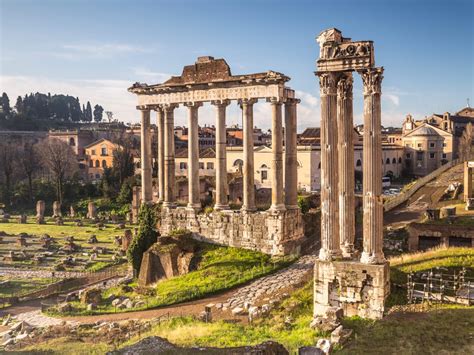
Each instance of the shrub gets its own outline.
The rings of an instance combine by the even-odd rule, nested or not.
[[[156,242],[158,233],[155,228],[156,218],[156,214],[152,207],[145,204],[143,204],[140,209],[139,214],[139,232],[133,239],[131,244],[127,252],[127,257],[135,273],[139,272],[144,252],[147,250]]]
[[[303,214],[305,214],[309,211],[310,207],[310,203],[308,198],[305,196],[298,196],[298,205],[301,210]]]

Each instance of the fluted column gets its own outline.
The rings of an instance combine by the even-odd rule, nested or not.
[[[271,187],[272,185],[271,205],[270,210],[275,211],[285,211],[283,188],[283,139],[282,116],[282,102],[277,98],[273,98],[268,101],[270,101],[272,109],[272,174]]]
[[[159,202],[163,202],[164,198],[164,155],[164,113],[162,107],[159,107],[156,109],[157,113],[157,147],[158,175],[158,194]]]
[[[188,176],[188,203],[187,207],[198,211],[201,207],[200,198],[199,168],[199,145],[198,108],[203,104],[200,102],[191,102],[184,105],[188,107],[188,170],[187,168]]]
[[[354,253],[355,225],[355,197],[354,193],[355,183],[354,167],[353,120],[353,96],[352,92],[353,84],[352,72],[342,74],[338,82],[337,89],[337,119],[338,141],[339,201],[339,222],[340,244],[343,256],[346,257],[352,257]]]
[[[216,179],[216,199],[214,209],[219,210],[229,209],[227,194],[227,188],[228,190],[227,181],[226,144],[227,135],[226,134],[226,108],[230,103],[229,99],[210,102],[216,107]]]
[[[363,81],[364,101],[364,122],[363,145],[363,252],[361,256],[361,262],[372,264],[380,263],[385,261],[382,249],[383,245],[383,211],[382,188],[382,151],[381,128],[381,84],[383,77],[383,68],[374,68],[360,72]]]
[[[337,123],[337,84],[338,74],[329,72],[330,73],[318,73],[320,84],[321,108],[321,126],[320,130],[321,160],[321,248],[319,254],[320,260],[330,260],[341,255],[339,235],[338,185]]]
[[[163,206],[166,207],[171,208],[175,207],[175,157],[174,134],[174,109],[178,106],[175,104],[167,104],[163,106],[164,112],[164,166],[165,170],[164,179],[164,199]]]
[[[150,109],[141,109],[141,187],[142,203],[152,203],[152,169],[151,152],[150,127]]]
[[[243,173],[243,201],[242,210],[247,211],[256,211],[254,184],[254,152],[253,121],[253,104],[258,101],[255,99],[241,99],[240,104],[242,109],[243,121],[243,152],[244,156]]]
[[[297,129],[296,125],[297,119],[297,104],[301,101],[297,99],[288,99],[285,103],[285,201],[286,209],[294,209],[298,208],[297,199]]]

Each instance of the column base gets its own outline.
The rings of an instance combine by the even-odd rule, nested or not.
[[[341,249],[343,258],[352,259],[353,259],[357,256],[358,252],[354,249],[354,245],[352,244],[347,244],[345,245],[341,245]]]
[[[257,211],[257,208],[256,207],[252,207],[242,206],[240,210],[243,212],[253,212]]]
[[[342,256],[342,252],[339,250],[330,250],[321,248],[319,252],[319,260],[326,261],[331,261],[336,259],[340,259]]]
[[[216,204],[215,203],[214,208],[215,211],[230,210],[230,206],[226,204]]]
[[[201,204],[199,203],[188,203],[186,207],[187,210],[192,210],[196,211],[196,212],[201,210],[202,208]]]
[[[269,209],[270,212],[282,212],[286,210],[286,208],[284,204],[280,204],[276,205],[271,205]]]
[[[366,264],[381,264],[386,263],[386,260],[383,254],[383,253],[374,254],[365,252],[362,252],[361,259],[360,257],[360,262]]]
[[[286,210],[292,210],[299,209],[299,206],[297,205],[285,205]]]
[[[165,208],[173,209],[176,208],[176,204],[174,202],[170,202],[164,201],[162,205]]]

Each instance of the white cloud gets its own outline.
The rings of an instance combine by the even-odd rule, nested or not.
[[[394,105],[398,107],[400,104],[400,97],[397,95],[390,93],[385,93],[381,96],[386,99],[387,99]]]
[[[136,52],[143,53],[152,51],[151,49],[133,45],[120,43],[88,43],[86,44],[68,44],[62,45],[62,49],[67,52],[81,54],[99,56],[106,56],[113,55],[121,53],[131,53]]]
[[[147,68],[141,67],[133,67],[132,70],[134,74],[134,78],[135,77],[140,81],[150,82],[148,83],[150,84],[161,83],[169,79],[172,75],[167,73],[155,72]]]

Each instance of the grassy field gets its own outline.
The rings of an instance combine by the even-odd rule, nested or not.
[[[58,280],[50,278],[8,278],[0,277],[0,282],[8,281],[8,284],[4,284],[0,285],[0,297],[9,297],[16,296],[16,297],[35,291],[45,288],[49,284],[54,282]]]
[[[295,259],[290,257],[282,258],[273,258],[263,253],[239,248],[225,247],[204,243],[199,243],[201,249],[200,253],[201,260],[197,270],[184,275],[161,281],[154,287],[149,287],[146,294],[135,289],[136,284],[132,282],[133,291],[127,292],[120,286],[114,287],[104,291],[102,297],[103,301],[95,311],[86,311],[86,305],[76,302],[72,303],[75,309],[71,314],[77,315],[113,313],[117,311],[108,299],[111,295],[128,297],[133,301],[143,301],[145,305],[127,310],[117,310],[121,311],[132,311],[163,306],[200,298],[213,293],[234,287],[277,270],[287,265]]]
[[[125,231],[117,229],[117,226],[113,224],[105,224],[105,228],[101,229],[94,224],[84,221],[84,226],[75,226],[74,222],[66,220],[62,226],[57,226],[52,222],[42,225],[37,225],[31,217],[29,223],[25,224],[11,223],[0,223],[0,232],[4,232],[9,235],[1,237],[0,246],[0,263],[2,266],[25,267],[29,269],[45,269],[52,270],[59,260],[65,257],[65,254],[54,253],[54,255],[46,257],[42,263],[36,264],[29,256],[24,260],[20,260],[9,263],[2,261],[3,257],[10,251],[17,253],[24,251],[28,256],[43,252],[39,238],[44,234],[48,234],[54,240],[52,251],[57,250],[65,244],[65,238],[68,236],[74,236],[74,243],[82,247],[79,251],[69,254],[74,257],[77,261],[75,266],[67,267],[67,270],[76,271],[87,270],[96,271],[111,264],[113,252],[117,251],[117,247],[114,243],[114,236],[122,236]],[[82,253],[90,254],[93,247],[99,247],[106,248],[109,252],[106,254],[99,254],[95,261],[89,263],[88,256]],[[19,233],[26,233],[30,236],[26,238],[27,247],[21,247],[15,243]],[[88,240],[92,235],[96,236],[98,243],[89,245]]]
[[[342,348],[336,348],[336,353],[349,354],[463,354],[474,353],[474,308],[450,305],[394,305],[384,319],[379,321],[364,320],[356,317],[344,319],[344,325],[354,330],[354,334],[349,343]],[[270,340],[282,343],[292,354],[296,354],[299,347],[314,344],[319,337],[329,336],[309,328],[312,317],[312,281],[305,286],[294,292],[265,318],[259,319],[250,325],[221,321],[205,323],[189,318],[175,318],[155,326],[150,330],[125,342],[119,343],[119,347],[130,345],[145,337],[154,335],[166,338],[173,343],[184,346],[212,346],[225,347],[255,344]],[[474,250],[465,248],[451,248],[406,255],[391,260],[391,274],[393,279],[402,282],[409,271],[424,271],[436,267],[444,267],[449,270],[474,266]],[[36,350],[43,349],[59,355],[65,348],[64,344],[70,340],[63,338],[34,346]],[[84,347],[101,354],[112,349],[110,345],[84,338]],[[80,348],[78,342],[72,342],[70,346]]]

